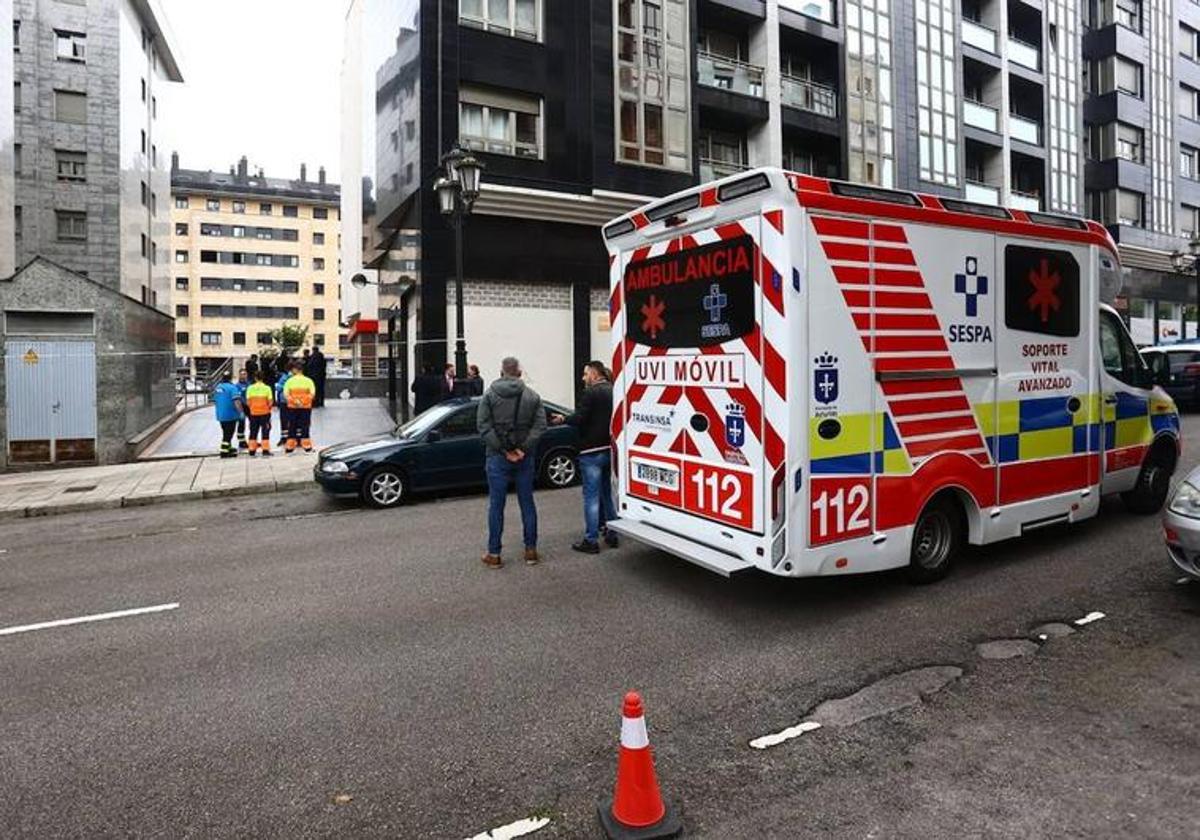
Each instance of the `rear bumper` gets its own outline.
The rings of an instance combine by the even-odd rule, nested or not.
[[[737,557],[654,527],[626,519],[618,519],[606,523],[609,529],[627,537],[685,560],[726,577],[751,569],[756,568]]]

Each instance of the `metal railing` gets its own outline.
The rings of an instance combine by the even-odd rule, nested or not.
[[[989,131],[994,133],[998,131],[998,109],[969,99],[963,99],[963,121],[968,125]]]
[[[764,97],[764,71],[762,67],[712,53],[702,51],[697,53],[697,65],[698,83],[706,86],[735,92],[759,98]]]
[[[1010,206],[1016,209],[1028,211],[1041,211],[1041,199],[1039,194],[1019,191],[1015,188],[1010,190]]]
[[[837,92],[834,88],[815,82],[784,74],[781,78],[782,90],[782,103],[796,108],[832,118],[837,117]]]
[[[978,182],[967,180],[965,184],[965,191],[964,196],[966,200],[986,204],[991,204],[998,205],[1000,201],[1000,192],[999,188]]]
[[[177,410],[183,410],[207,404],[211,397],[212,391],[221,380],[222,376],[233,368],[233,358],[227,358],[221,364],[204,376],[193,377],[190,373],[177,372],[176,377]]]
[[[1009,122],[1009,134],[1013,138],[1032,145],[1042,145],[1040,122],[1026,118],[1014,113],[1010,113]]]
[[[995,30],[983,24],[964,18],[962,22],[962,41],[965,43],[992,54],[998,54],[997,43],[997,34]]]
[[[1009,60],[1027,68],[1041,71],[1041,53],[1039,47],[1023,41],[1009,34],[1007,52]]]
[[[701,157],[699,161],[699,170],[700,182],[705,183],[745,171],[750,167],[744,164]]]

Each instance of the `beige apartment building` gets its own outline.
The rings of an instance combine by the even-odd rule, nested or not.
[[[245,156],[228,173],[179,169],[177,156],[172,158],[171,310],[176,320],[176,353],[196,374],[205,374],[231,357],[236,365],[271,343],[271,332],[286,323],[308,326],[308,346],[322,348],[332,374],[340,362],[349,363],[349,351],[339,352],[345,341],[340,327],[339,282],[340,191],[338,185],[326,183],[323,166],[315,181],[308,180],[306,167],[301,166],[298,180],[265,177],[261,170],[251,175]]]

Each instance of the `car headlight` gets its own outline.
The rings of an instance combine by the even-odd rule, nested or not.
[[[324,472],[332,474],[342,474],[349,471],[348,465],[344,462],[335,460],[326,460],[323,465],[322,468]]]
[[[1183,481],[1178,486],[1171,500],[1169,507],[1171,512],[1187,517],[1200,519],[1200,490],[1189,482]]]

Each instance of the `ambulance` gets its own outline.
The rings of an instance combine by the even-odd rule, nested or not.
[[[613,434],[618,516],[612,530],[724,575],[751,569],[784,576],[854,574],[903,567],[914,582],[936,581],[947,573],[965,544],[982,545],[1097,515],[1102,494],[1120,493],[1128,510],[1143,514],[1160,510],[1181,451],[1176,405],[1154,380],[1110,302],[1122,284],[1115,244],[1103,226],[1085,220],[759,169],[673,195],[610,222],[603,231],[610,258],[614,388]]]

